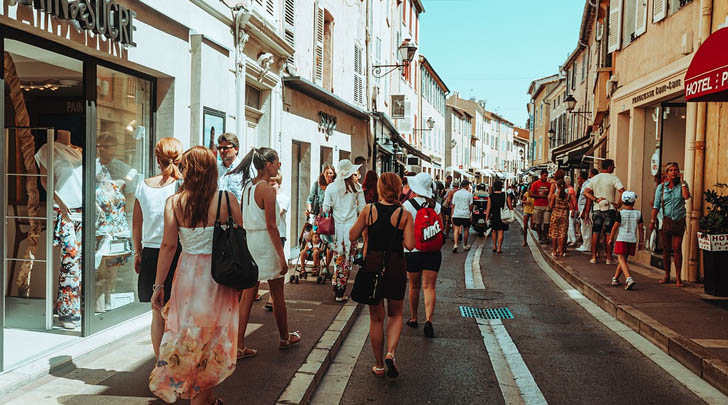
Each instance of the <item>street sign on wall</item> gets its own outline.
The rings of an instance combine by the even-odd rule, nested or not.
[[[391,119],[404,119],[406,114],[405,109],[405,95],[391,95]]]

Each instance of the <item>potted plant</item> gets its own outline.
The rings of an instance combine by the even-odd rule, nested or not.
[[[699,220],[700,230],[698,234],[698,243],[703,255],[704,285],[704,291],[708,294],[718,296],[728,296],[728,266],[724,263],[728,263],[728,196],[721,191],[728,189],[728,184],[716,184],[716,188],[721,190],[720,195],[716,189],[707,190],[704,194],[705,202],[709,204],[706,215]]]

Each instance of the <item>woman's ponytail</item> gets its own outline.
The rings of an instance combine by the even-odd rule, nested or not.
[[[239,165],[228,173],[227,175],[236,174],[242,174],[241,186],[244,187],[248,182],[252,180],[251,171],[251,167],[254,167],[258,171],[262,170],[267,162],[273,162],[278,159],[278,155],[276,151],[272,149],[264,147],[259,148],[252,148],[243,158]]]
[[[169,137],[164,138],[160,139],[155,148],[155,156],[159,162],[162,173],[162,182],[166,182],[170,178],[177,180],[183,179],[183,177],[179,169],[179,165],[182,153],[182,143],[177,139]]]

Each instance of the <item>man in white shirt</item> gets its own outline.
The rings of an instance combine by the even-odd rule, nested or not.
[[[591,252],[592,223],[591,222],[591,200],[588,200],[584,194],[585,188],[589,186],[590,180],[599,172],[593,168],[588,172],[582,171],[577,181],[580,185],[580,189],[577,206],[581,225],[582,245],[575,250],[582,252]]]
[[[218,143],[217,148],[220,159],[218,159],[218,186],[219,190],[225,190],[230,191],[240,202],[242,191],[242,173],[227,175],[227,173],[237,167],[242,159],[239,155],[239,141],[236,135],[229,132],[226,132],[218,137],[217,141]]]
[[[594,211],[592,215],[593,222],[592,227],[592,256],[589,263],[596,264],[598,259],[598,253],[597,255],[600,234],[603,230],[605,234],[604,240],[606,256],[606,264],[614,264],[611,247],[607,242],[607,237],[616,219],[616,211],[621,205],[621,196],[625,189],[618,177],[613,174],[615,168],[614,161],[610,159],[605,159],[601,165],[602,169],[600,173],[592,178],[588,186],[584,188],[584,195],[593,202]]]
[[[464,233],[463,237],[464,249],[465,251],[469,250],[471,246],[468,244],[471,210],[473,203],[473,196],[468,189],[470,182],[467,180],[463,180],[458,191],[453,194],[452,199],[452,222],[454,231],[453,246],[453,253],[457,253],[458,247],[458,241],[459,235],[462,231]]]

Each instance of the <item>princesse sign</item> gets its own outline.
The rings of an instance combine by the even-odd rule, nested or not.
[[[135,47],[134,36],[134,21],[136,13],[112,0],[20,0],[18,4],[39,10],[63,20],[74,20],[78,22],[81,28],[102,35],[111,40],[126,45]]]

